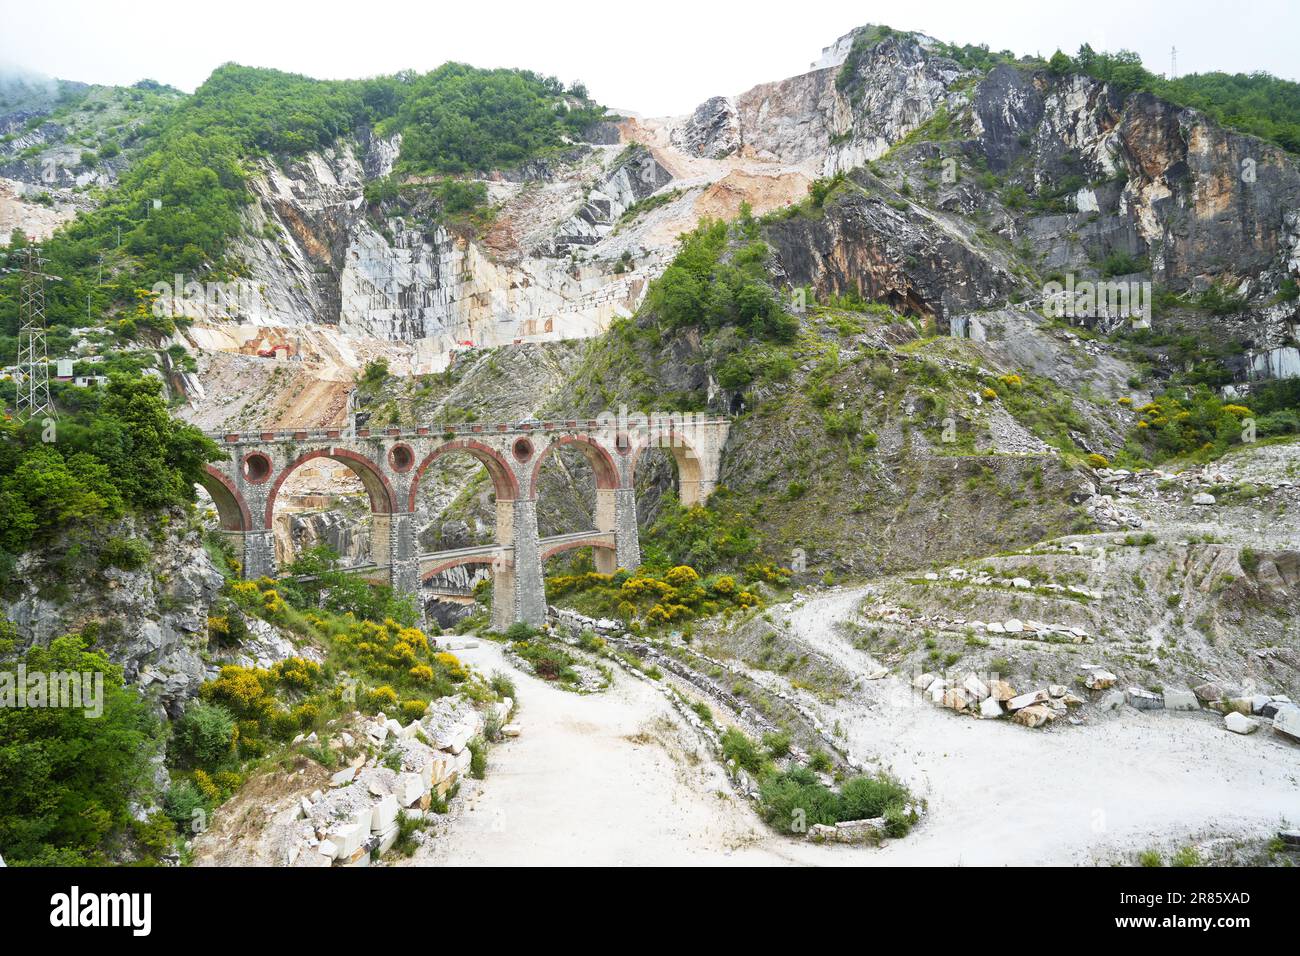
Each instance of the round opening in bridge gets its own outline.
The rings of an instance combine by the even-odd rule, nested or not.
[[[253,452],[245,456],[243,460],[243,472],[246,479],[253,483],[260,483],[265,481],[270,477],[272,470],[272,463],[268,456],[259,452]]]
[[[398,444],[391,449],[388,456],[389,463],[393,470],[402,473],[409,471],[413,466],[415,457],[411,448],[405,444]]]
[[[527,438],[522,437],[515,440],[512,446],[512,452],[517,461],[522,462],[528,461],[532,456],[534,451],[534,447],[531,441]]]

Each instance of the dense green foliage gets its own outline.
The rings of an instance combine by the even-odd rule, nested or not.
[[[917,818],[911,795],[905,786],[888,775],[858,776],[845,780],[837,792],[821,782],[813,768],[819,766],[828,770],[831,762],[824,753],[814,755],[809,767],[793,766],[782,772],[773,761],[789,750],[789,736],[776,734],[765,737],[762,746],[736,728],[729,728],[722,735],[720,741],[723,759],[758,779],[760,794],[759,812],[770,825],[784,832],[802,834],[815,824],[831,825],[844,821],[885,817],[887,836],[904,837]]]
[[[672,263],[650,289],[647,303],[660,324],[671,330],[698,325],[710,330],[732,325],[754,336],[790,342],[798,328],[797,319],[782,309],[769,282],[768,247],[758,237],[758,223],[744,212],[734,224],[705,218],[694,230],[683,235],[681,248]]]
[[[67,531],[92,530],[132,509],[151,510],[191,502],[205,463],[221,456],[217,447],[196,428],[171,418],[161,395],[161,382],[154,378],[113,378],[97,405],[64,416],[51,436],[43,423],[0,422],[0,583],[6,579],[14,558],[34,543]]]
[[[712,498],[709,506],[682,507],[672,496],[665,499],[658,518],[642,538],[643,563],[649,567],[662,569],[685,564],[705,572],[725,569],[736,570],[758,559],[760,542],[751,525],[722,505],[734,501],[726,489],[719,489]]]
[[[1292,152],[1300,152],[1300,84],[1279,78],[1262,71],[1250,74],[1213,72],[1187,75],[1170,80],[1147,70],[1136,53],[1124,49],[1114,53],[1098,53],[1085,43],[1072,59],[1058,50],[1048,63],[1052,72],[1060,74],[1075,70],[1112,85],[1123,95],[1141,91],[1152,93],[1178,105],[1201,110],[1219,123],[1269,140]]]
[[[448,63],[429,73],[411,79],[400,92],[400,102],[391,118],[380,124],[380,133],[403,132],[401,167],[416,172],[462,173],[511,166],[555,148],[604,116],[604,111],[570,89],[568,98],[559,81],[526,71],[502,69],[484,70],[459,63]]]
[[[1220,457],[1230,446],[1242,443],[1249,434],[1247,420],[1253,420],[1252,411],[1244,406],[1226,402],[1204,385],[1193,388],[1171,389],[1142,407],[1132,436],[1120,460],[1124,465],[1147,460],[1157,462],[1177,457],[1190,456],[1200,461]]]
[[[63,707],[0,707],[0,834],[5,860],[9,865],[94,865],[107,863],[128,831],[141,828],[132,821],[131,804],[144,795],[150,781],[150,756],[158,752],[157,728],[139,694],[123,685],[122,673],[101,651],[88,649],[89,640],[81,636],[68,636],[54,640],[49,647],[32,647],[22,659],[29,671],[103,673],[103,715],[89,718],[84,709]],[[17,666],[12,625],[0,620],[0,670],[13,671]]]

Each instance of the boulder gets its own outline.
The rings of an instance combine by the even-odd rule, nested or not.
[[[996,697],[990,696],[983,699],[980,704],[980,716],[984,718],[1000,718],[1003,714],[1001,703]]]
[[[502,726],[501,732],[504,737],[518,737],[520,734],[520,726],[516,723],[511,723]]]
[[[364,845],[355,850],[347,859],[340,858],[340,865],[346,867],[367,867],[370,865],[371,855],[369,848]]]
[[[1050,696],[1046,690],[1038,690],[1020,695],[1007,701],[1008,710],[1015,711],[1034,705],[1044,703],[1050,700]]]
[[[1231,712],[1224,717],[1224,725],[1227,730],[1235,733],[1244,735],[1252,733],[1260,727],[1259,722],[1236,712]]]
[[[1001,634],[1006,632],[1005,626],[999,622],[989,622],[986,626],[987,632],[992,633]]]
[[[332,788],[344,786],[352,782],[356,773],[356,768],[352,767],[348,767],[341,770],[332,775],[329,784]]]
[[[1068,690],[1064,685],[1053,684],[1048,686],[1048,691],[1051,697],[1056,698],[1064,697]]]
[[[834,825],[836,842],[847,843],[859,843],[878,839],[884,832],[887,825],[884,817],[839,822]]]
[[[1024,631],[1024,625],[1022,621],[1018,619],[1011,619],[1003,623],[1003,627],[1007,633],[1019,633]]]
[[[1006,680],[995,679],[989,683],[989,687],[990,695],[1000,702],[1006,702],[1014,698],[1016,695],[1014,688]]]
[[[372,808],[370,826],[371,832],[382,832],[394,825],[397,819],[400,807],[397,797],[391,794],[384,797]]]
[[[962,688],[973,701],[980,701],[990,696],[990,691],[989,687],[983,680],[973,673],[967,675],[962,684]]]
[[[1113,686],[1118,679],[1116,675],[1108,671],[1098,669],[1091,672],[1086,679],[1086,686],[1092,690],[1101,690],[1108,689]]]
[[[320,842],[316,848],[318,853],[327,859],[332,861],[338,854],[338,845],[329,838]]]
[[[1292,705],[1279,710],[1273,718],[1273,726],[1274,730],[1296,740],[1300,740],[1300,707]]]
[[[1124,705],[1126,698],[1123,692],[1116,690],[1112,690],[1101,698],[1097,703],[1098,708],[1104,712],[1113,711],[1117,711]]]
[[[959,711],[965,710],[969,705],[969,701],[965,692],[962,688],[951,688],[945,691],[942,700],[942,705],[947,708]]]
[[[1192,688],[1192,691],[1202,704],[1209,704],[1214,703],[1220,700],[1224,697],[1224,691],[1222,687],[1216,683],[1212,682],[1207,682]]]
[[[1167,688],[1164,693],[1164,706],[1166,710],[1175,711],[1198,711],[1200,707],[1199,700],[1191,690],[1180,688]]]
[[[807,832],[807,839],[817,843],[826,842],[834,842],[836,838],[836,826],[818,823],[812,825]]]
[[[399,826],[395,822],[378,834],[377,843],[377,851],[381,855],[389,851],[395,843],[399,835],[400,831]]]
[[[1129,705],[1140,710],[1148,710],[1161,709],[1163,705],[1162,695],[1136,687],[1129,687],[1126,693],[1126,700]]]
[[[1216,499],[1214,495],[1206,492],[1198,492],[1192,496],[1192,504],[1199,506],[1209,506],[1216,504]]]
[[[1257,714],[1261,717],[1271,719],[1275,717],[1278,712],[1285,707],[1294,706],[1287,697],[1279,695],[1273,697],[1266,703],[1261,706]]]
[[[421,775],[414,773],[402,773],[397,778],[394,796],[401,807],[409,807],[418,802],[425,792],[427,792]]]
[[[912,686],[914,689],[924,691],[937,679],[938,675],[931,672],[925,672],[916,676],[912,681]]]
[[[1012,583],[1013,587],[1023,589],[1032,587],[1032,583],[1028,579],[1021,577],[1012,578]]]
[[[337,848],[334,858],[345,860],[352,857],[364,845],[370,834],[369,826],[365,827],[355,823],[349,823],[332,831],[329,836],[329,840],[334,842]]]
[[[1012,716],[1013,721],[1024,726],[1032,728],[1040,726],[1056,719],[1056,713],[1049,707],[1042,704],[1034,704],[1016,711]]]

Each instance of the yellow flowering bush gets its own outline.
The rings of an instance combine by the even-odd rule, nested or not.
[[[691,567],[686,565],[680,565],[670,569],[665,573],[664,578],[668,583],[678,588],[697,582],[700,578],[699,574]]]
[[[419,664],[410,668],[408,672],[412,678],[423,683],[431,683],[434,679],[434,671],[428,664]]]
[[[384,685],[370,690],[367,696],[367,701],[371,711],[390,710],[398,707],[398,695],[392,687]]]
[[[711,581],[709,585],[710,590],[715,594],[725,596],[735,593],[737,585],[734,577],[729,575],[721,575]]]
[[[408,723],[413,720],[417,720],[423,716],[428,706],[427,702],[419,699],[409,699],[403,701],[401,705],[401,712],[403,721]]]
[[[195,769],[194,774],[194,782],[199,791],[210,804],[218,804],[222,798],[221,790],[208,773],[201,769]]]
[[[469,670],[459,660],[455,655],[448,652],[439,652],[434,655],[434,659],[446,672],[451,679],[458,682],[463,681],[469,677]]]

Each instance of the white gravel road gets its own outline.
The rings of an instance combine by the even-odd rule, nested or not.
[[[1094,719],[1084,726],[1032,731],[1003,722],[974,721],[916,701],[897,677],[864,684],[862,692],[828,707],[809,700],[829,727],[838,721],[854,754],[896,773],[929,802],[928,818],[906,838],[878,847],[822,847],[774,834],[725,785],[719,769],[654,686],[619,672],[614,686],[602,694],[578,696],[521,673],[503,660],[499,646],[486,642],[460,656],[485,672],[508,671],[519,686],[521,736],[493,748],[486,781],[469,781],[433,843],[407,862],[418,865],[717,865],[1026,865],[1086,863],[1153,846],[1173,847],[1193,836],[1259,837],[1300,821],[1300,748],[1266,731],[1244,738],[1226,733],[1213,715],[1137,714]],[[872,660],[837,636],[832,623],[851,613],[862,592],[848,589],[815,597],[791,613],[793,625],[812,646],[857,669],[869,669]]]

